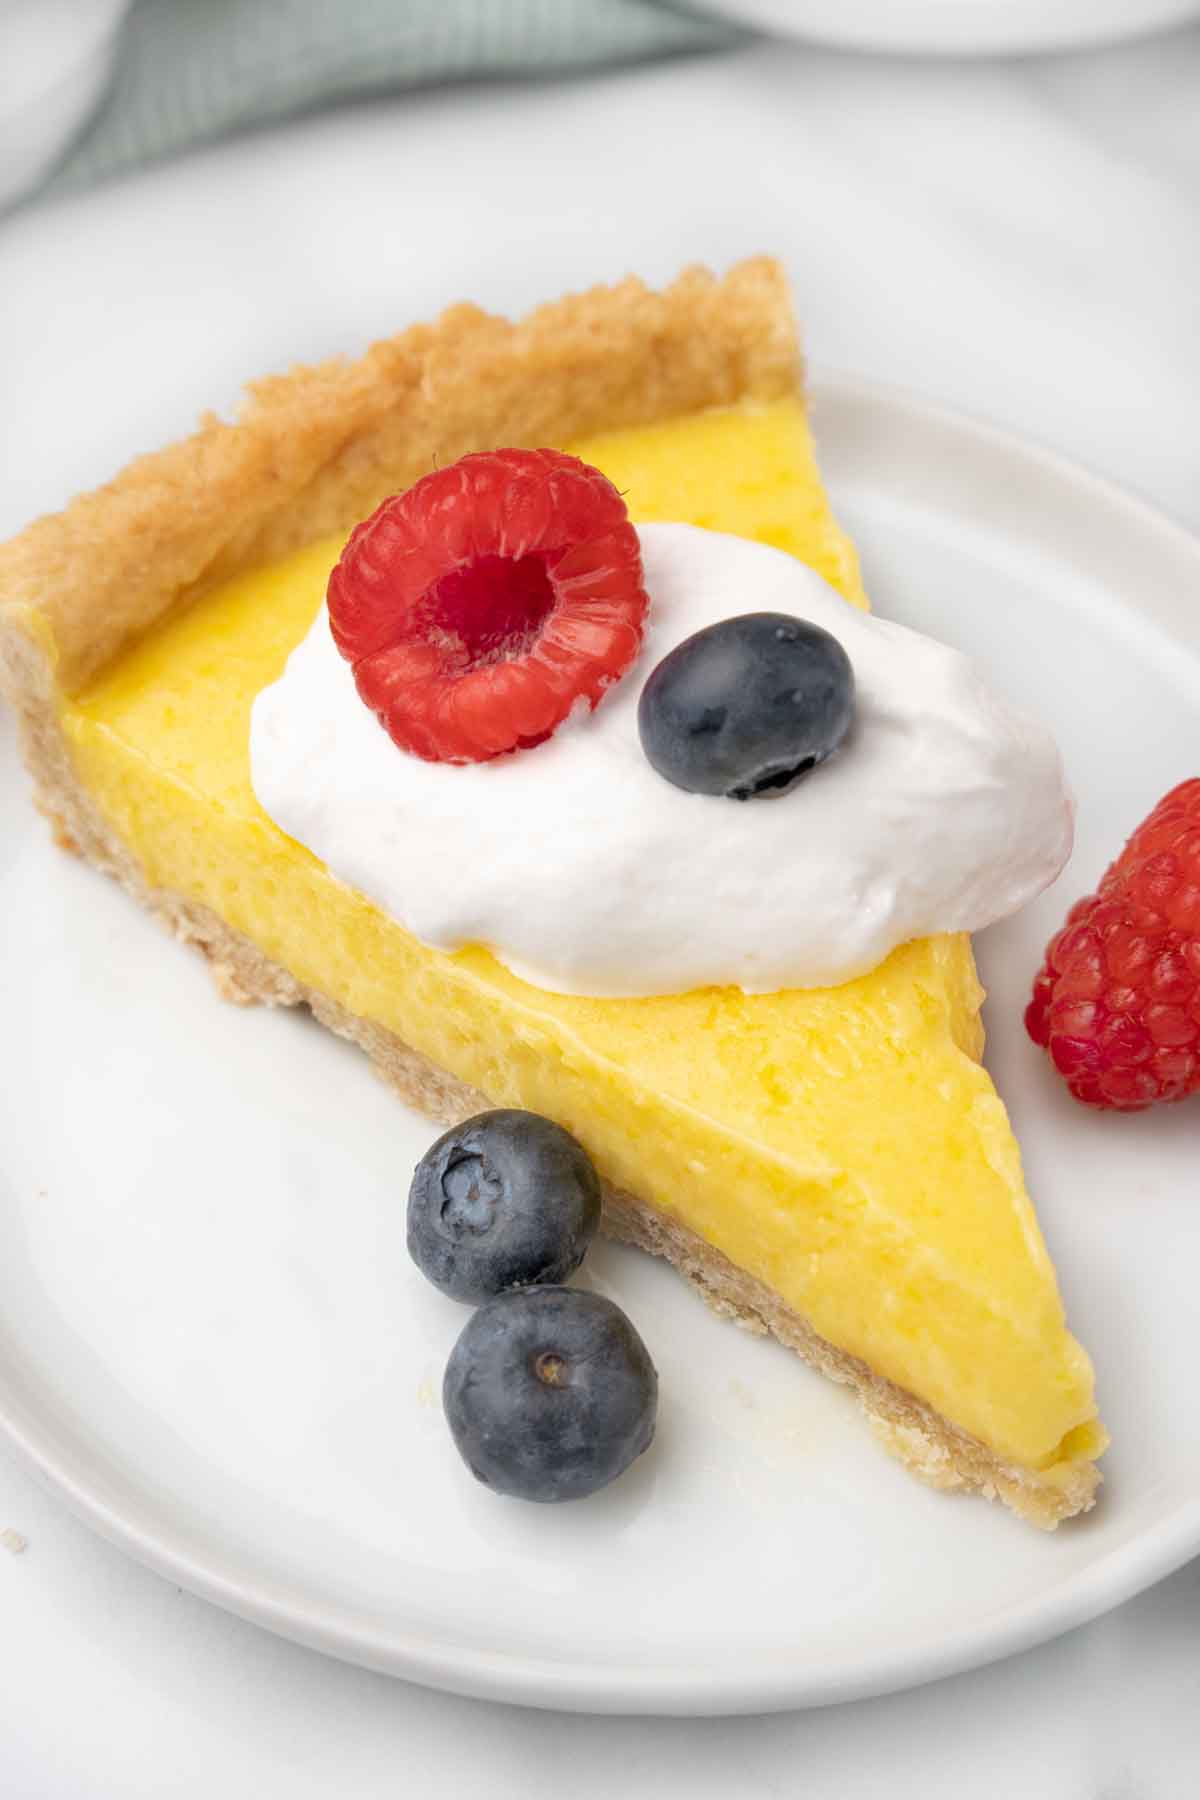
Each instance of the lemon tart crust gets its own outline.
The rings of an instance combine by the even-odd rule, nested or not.
[[[33,523],[0,549],[0,604],[12,630],[23,606],[35,612],[57,646],[57,683],[72,693],[168,610],[248,569],[265,564],[328,534],[347,532],[391,493],[407,487],[433,465],[479,449],[569,442],[748,399],[767,402],[795,392],[801,374],[786,280],[778,264],[759,257],[738,265],[721,281],[696,268],[659,293],[635,279],[550,303],[515,324],[464,304],[379,344],[354,361],[341,358],[252,382],[236,423],[208,416],[195,434],[132,462],[112,481]]]
[[[372,350],[357,363],[335,362],[256,384],[239,425],[208,421],[194,437],[136,462],[112,483],[33,526],[0,552],[0,670],[16,704],[39,798],[63,841],[118,879],[178,935],[204,949],[229,999],[308,1005],[323,1023],[359,1044],[405,1098],[438,1119],[461,1118],[488,1099],[404,1045],[394,1034],[306,987],[202,904],[147,883],[132,852],[102,816],[79,779],[61,722],[61,703],[173,607],[330,532],[345,532],[384,497],[442,459],[498,443],[566,442],[750,399],[767,402],[796,392],[799,369],[785,280],[777,265],[762,259],[741,266],[720,282],[696,270],[659,295],[634,281],[553,304],[515,326],[464,307]],[[671,1260],[716,1306],[757,1330],[769,1330],[828,1375],[853,1387],[888,1447],[927,1482],[997,1495],[1030,1521],[1047,1527],[1092,1504],[1099,1471],[1084,1457],[1040,1471],[1013,1464],[816,1333],[805,1319],[684,1225],[634,1195],[608,1190],[608,1229]],[[853,554],[841,540],[833,546],[854,585]]]

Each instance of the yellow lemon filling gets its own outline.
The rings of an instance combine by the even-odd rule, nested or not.
[[[1070,1335],[1004,1109],[981,1065],[980,989],[966,938],[931,938],[902,947],[868,976],[836,989],[749,996],[723,988],[644,1000],[599,1000],[547,993],[515,978],[481,947],[450,955],[426,948],[282,833],[258,807],[249,778],[248,729],[251,704],[310,626],[341,542],[326,539],[276,565],[237,579],[156,627],[67,706],[66,726],[83,782],[156,884],[206,904],[307,985],[384,1027],[498,1103],[532,1108],[560,1120],[583,1140],[604,1176],[686,1224],[806,1317],[823,1337],[922,1399],[1005,1457],[1065,1481],[1072,1462],[1102,1448],[1088,1357]],[[637,520],[678,519],[771,542],[812,564],[854,604],[865,604],[853,551],[829,512],[799,402],[708,412],[567,446],[610,474]]]

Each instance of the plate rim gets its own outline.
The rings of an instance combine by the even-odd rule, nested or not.
[[[108,1500],[94,1471],[102,1465],[77,1438],[62,1441],[51,1422],[32,1411],[0,1368],[0,1440],[91,1529],[155,1573],[252,1623],[325,1654],[420,1684],[473,1697],[565,1711],[716,1716],[814,1707],[908,1689],[1030,1649],[1103,1614],[1166,1576],[1200,1552],[1200,1490],[1149,1530],[1126,1539],[1096,1561],[1007,1609],[900,1649],[894,1643],[874,1656],[825,1657],[819,1671],[780,1652],[737,1667],[669,1662],[642,1664],[588,1662],[452,1644],[423,1630],[356,1625],[353,1609],[314,1599],[297,1586],[245,1571],[235,1553],[196,1552],[182,1531],[171,1532],[169,1516],[143,1515],[135,1496],[125,1508]],[[1137,495],[1041,443],[895,385],[824,370],[809,383],[813,412],[884,412],[910,429],[948,433],[991,455],[1018,461],[1154,542],[1173,561],[1183,559],[1200,579],[1200,538]],[[1130,610],[1154,616],[1131,596]]]

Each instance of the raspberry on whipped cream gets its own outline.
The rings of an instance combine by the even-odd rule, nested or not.
[[[575,457],[553,449],[503,449],[466,455],[387,500],[353,531],[328,582],[328,613],[334,641],[353,669],[358,692],[400,749],[436,762],[478,762],[544,742],[580,702],[593,707],[630,666],[640,646],[646,606],[638,539],[622,496],[604,474]]]

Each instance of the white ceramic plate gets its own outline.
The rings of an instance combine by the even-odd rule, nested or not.
[[[130,0],[0,0],[0,65],[6,73],[0,96],[0,210],[42,179],[86,123],[110,80],[117,54],[119,33]]]
[[[859,50],[942,55],[989,55],[1041,52],[1098,45],[1137,37],[1186,22],[1200,13],[1200,0],[698,0],[701,9],[774,33]]]
[[[0,1419],[11,1444],[97,1529],[169,1578],[265,1626],[338,1655],[434,1685],[553,1707],[714,1713],[820,1703],[909,1685],[1029,1646],[1106,1609],[1200,1551],[1200,1416],[1187,1398],[1200,1351],[1195,1107],[1130,1119],[1089,1115],[1069,1101],[1023,1036],[1019,1015],[1040,948],[1075,892],[1092,881],[1122,835],[1171,783],[1191,772],[1200,683],[1200,545],[1133,500],[1028,445],[874,386],[828,381],[815,391],[816,426],[837,504],[859,541],[878,609],[977,652],[1002,687],[1056,722],[1080,796],[1079,850],[1058,890],[978,943],[989,1000],[990,1064],[1011,1107],[1074,1324],[1093,1352],[1113,1443],[1101,1508],[1050,1537],[985,1504],[927,1493],[874,1445],[850,1399],[778,1349],[711,1317],[665,1266],[602,1246],[586,1276],[633,1313],[661,1369],[662,1409],[657,1447],[618,1486],[590,1502],[555,1510],[498,1501],[474,1484],[453,1454],[438,1407],[441,1366],[465,1314],[426,1286],[406,1260],[402,1220],[408,1175],[434,1133],[371,1078],[360,1057],[302,1017],[217,1005],[202,962],[169,942],[108,883],[56,852],[30,811],[8,728],[0,757],[0,982],[7,1025],[0,1102]]]

